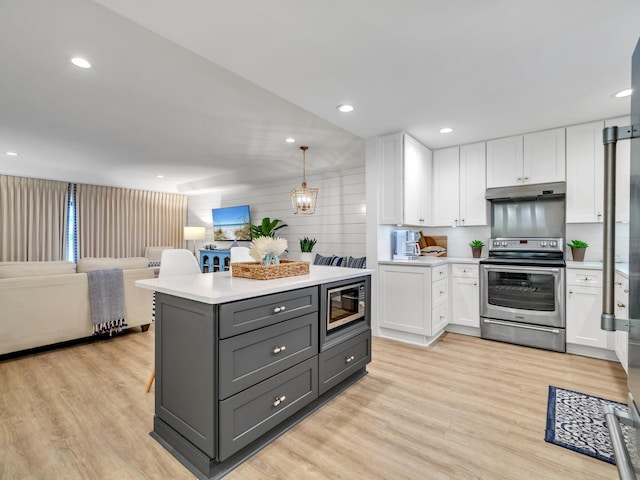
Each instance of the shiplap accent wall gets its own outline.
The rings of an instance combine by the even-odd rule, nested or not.
[[[308,186],[319,188],[318,203],[315,215],[293,215],[289,193],[293,187],[299,187],[300,179],[283,181],[266,184],[259,188],[253,187],[222,194],[204,194],[188,196],[188,226],[206,226],[206,240],[198,242],[197,247],[214,242],[211,212],[212,208],[249,204],[251,211],[251,222],[257,224],[265,217],[280,219],[289,226],[278,231],[277,235],[286,238],[289,244],[288,258],[297,259],[300,253],[299,238],[306,236],[316,238],[318,242],[312,252],[319,254],[361,257],[366,255],[366,189],[365,168],[363,167],[306,177]],[[231,242],[216,242],[217,248],[228,248]],[[250,242],[239,242],[247,246]]]

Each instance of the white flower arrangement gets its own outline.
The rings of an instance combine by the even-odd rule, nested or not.
[[[288,244],[286,239],[279,237],[274,237],[264,236],[253,239],[249,252],[250,256],[260,263],[268,265],[272,263],[279,264],[279,257],[287,248]]]

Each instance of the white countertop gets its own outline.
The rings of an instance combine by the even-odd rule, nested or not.
[[[389,265],[399,265],[422,266],[427,266],[429,267],[455,263],[479,264],[480,258],[464,257],[444,257],[422,256],[414,260],[382,260],[378,261],[378,264]]]
[[[567,268],[572,269],[597,270],[602,270],[603,266],[603,262],[585,262],[567,261],[566,264]],[[625,262],[617,262],[615,265],[615,271],[629,277],[629,264]]]
[[[342,280],[370,275],[375,271],[368,269],[356,269],[352,268],[310,265],[310,274],[267,280],[260,280],[232,277],[230,272],[222,272],[198,274],[139,280],[135,282],[135,286],[163,293],[208,304],[218,304],[276,293]]]

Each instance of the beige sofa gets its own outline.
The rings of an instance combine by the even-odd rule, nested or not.
[[[140,326],[145,331],[152,320],[152,291],[135,287],[134,282],[139,279],[154,278],[153,268],[148,268],[148,261],[144,256],[120,259],[100,258],[87,258],[79,260],[77,265],[72,262],[0,262],[0,355],[4,354],[91,336],[93,332],[88,292],[87,271],[114,268],[123,268],[125,315],[128,328]]]

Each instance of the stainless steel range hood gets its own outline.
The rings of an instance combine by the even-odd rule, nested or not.
[[[552,183],[530,184],[526,185],[490,188],[486,190],[485,198],[488,200],[533,200],[543,198],[563,197],[566,193],[566,182],[554,182]]]

